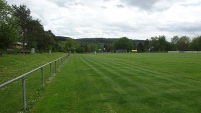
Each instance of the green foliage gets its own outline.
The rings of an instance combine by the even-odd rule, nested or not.
[[[158,43],[158,37],[156,35],[155,37],[151,37],[150,42],[150,50],[153,51],[158,51],[159,50]]]
[[[146,38],[144,45],[144,47],[145,51],[149,51],[150,45],[150,41],[147,39]]]
[[[67,52],[65,48],[65,41],[59,41],[58,44],[59,48],[60,46],[60,51],[63,52]]]
[[[13,44],[18,40],[19,36],[19,32],[20,28],[17,24],[17,20],[18,20],[14,15],[12,7],[9,6],[4,0],[0,0],[0,7],[1,5],[0,10],[0,48],[4,48],[2,49],[8,48],[12,48]]]
[[[54,47],[54,51],[56,49],[55,46],[56,45],[55,38],[56,40],[55,35],[50,31],[52,30],[47,30],[49,31],[45,31],[45,40],[44,38],[46,48],[50,49],[48,50],[53,50]]]
[[[126,49],[127,51],[131,51],[132,47],[132,44],[131,40],[126,37],[123,37],[119,39],[114,43],[114,46],[115,50],[122,49]]]
[[[144,47],[142,43],[140,42],[137,47],[137,51],[140,52],[144,52]]]
[[[150,45],[150,51],[160,52],[164,52],[172,50],[173,47],[171,43],[167,41],[165,36],[164,35],[162,36],[158,36],[160,37],[154,36],[156,37],[151,37],[151,40],[149,41]]]
[[[183,36],[179,38],[178,36],[174,36],[171,40],[171,42],[173,50],[186,51],[190,50],[190,49],[189,45],[191,40],[190,39],[189,37],[185,36]]]
[[[112,44],[104,44],[104,50],[105,48],[104,52],[113,52],[114,50],[114,45]]]
[[[1,5],[0,10],[0,15],[1,13],[0,18],[0,26],[2,24],[6,24],[10,22],[11,20],[12,22],[12,19],[13,9],[9,6],[5,0],[0,0],[0,7]]]
[[[18,23],[21,27],[24,33],[25,31],[28,27],[28,22],[33,19],[32,18],[31,15],[30,17],[31,12],[29,8],[28,8],[24,5],[20,5],[19,7],[15,5],[13,5],[14,11],[14,15],[19,18]]]
[[[5,48],[3,49],[9,48],[13,48],[14,42],[18,41],[19,37],[19,33],[15,30],[19,28],[18,26],[15,26],[7,24],[1,24],[0,31],[0,48]]]
[[[27,26],[28,24],[26,35],[28,37],[27,40],[28,44],[27,48],[32,49],[30,48],[35,48],[36,50],[39,49],[41,51],[45,49],[45,45],[46,43],[44,37],[45,39],[45,32],[42,25],[41,25],[39,20],[30,20],[29,22],[28,20]]]
[[[166,38],[163,34],[163,36],[159,36],[158,41],[158,45],[160,53],[161,52],[166,51],[167,41],[166,42]]]
[[[200,36],[193,38],[193,39],[190,44],[190,48],[195,51],[201,51],[201,36]]]
[[[76,39],[75,38],[76,42],[83,43],[93,43],[98,44],[96,43],[100,43],[104,44],[102,43],[107,44],[111,44],[118,40],[117,38],[82,38],[80,39]]]
[[[186,36],[181,36],[183,37],[180,37],[176,45],[177,45],[177,49],[181,51],[185,51],[189,50],[190,38]]]
[[[177,43],[179,39],[179,37],[177,36],[173,36],[175,37],[171,38],[172,49],[176,51],[177,49]]]
[[[82,45],[78,43],[77,42],[76,48],[76,52],[79,53],[83,53],[84,51],[84,47],[82,47]]]
[[[65,42],[65,48],[66,52],[75,52],[76,48],[76,44],[72,38],[67,38]]]
[[[15,15],[18,19],[19,17],[18,23],[19,25],[22,29],[22,36],[21,40],[23,44],[23,49],[25,49],[25,43],[29,43],[27,41],[28,36],[27,38],[28,23],[28,22],[32,20],[32,17],[30,15],[31,12],[30,11],[25,5],[21,5],[18,7],[15,5],[13,5],[14,11],[14,17]]]
[[[1,15],[0,22],[0,48],[11,48],[14,46],[14,42],[21,42],[23,43],[23,47],[25,50],[25,43],[27,43],[27,49],[35,48],[36,50],[43,51],[51,50],[55,51],[60,48],[58,46],[58,45],[55,40],[56,40],[56,38],[54,34],[49,30],[50,31],[44,31],[43,25],[41,25],[39,20],[33,20],[31,16],[30,15],[31,11],[24,5],[20,5],[19,7],[15,5],[13,5],[13,7],[8,6],[5,1],[0,1],[1,6],[2,6],[0,11]]]
[[[31,11],[24,5],[20,5],[19,7],[15,5],[13,7],[15,10],[15,16],[19,18],[19,20],[18,22],[22,29],[22,37],[20,41],[22,41],[23,45],[23,48],[25,48],[24,44],[28,42],[27,49],[36,48],[34,49],[41,51],[39,52],[51,50],[56,51],[58,48],[55,39],[56,39],[55,35],[50,31],[52,30],[45,31],[43,25],[41,25],[39,20],[33,20],[31,16],[30,15]]]

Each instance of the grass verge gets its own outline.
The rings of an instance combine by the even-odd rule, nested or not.
[[[10,80],[40,66],[49,62],[56,59],[66,55],[65,53],[53,53],[49,54],[45,53],[46,54],[29,54],[31,55],[4,54],[3,57],[0,57],[0,82],[1,84]],[[6,113],[17,112],[22,111],[23,106],[22,103],[22,84],[21,80],[19,80],[15,82],[0,89],[0,112],[2,113]],[[27,101],[27,105],[28,111],[30,108],[39,98],[44,89],[42,88],[41,87],[41,74],[40,70],[38,70],[31,74],[26,77],[26,85]],[[44,69],[45,80],[47,83],[49,76],[50,78],[50,66],[46,66]],[[53,65],[52,68],[54,68]]]

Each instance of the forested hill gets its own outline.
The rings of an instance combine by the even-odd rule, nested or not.
[[[111,44],[117,41],[119,38],[82,38],[78,39],[73,39],[77,42],[84,43],[102,43]],[[70,37],[57,36],[55,37],[59,40],[57,41],[64,41],[68,38]],[[133,40],[131,41],[135,43],[138,42],[142,42],[142,43],[146,40]]]
[[[79,39],[75,39],[76,42],[91,43],[104,43],[111,44],[117,41],[119,39],[115,38],[81,38]]]
[[[69,37],[60,36],[56,36],[56,39],[59,41],[66,41],[67,37],[68,39]]]

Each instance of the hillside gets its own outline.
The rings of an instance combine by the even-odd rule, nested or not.
[[[119,39],[117,38],[81,38],[79,39],[73,39],[77,42],[88,43],[102,43],[111,44],[117,41]],[[68,38],[70,37],[56,36],[56,38],[60,41],[64,41]],[[138,42],[144,43],[145,40],[141,40],[131,39],[133,43],[140,43]]]

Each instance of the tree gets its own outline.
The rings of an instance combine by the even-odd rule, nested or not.
[[[160,52],[166,51],[168,41],[167,43],[166,38],[163,34],[163,36],[159,36],[158,41],[158,48]]]
[[[179,37],[177,36],[173,36],[175,37],[171,38],[172,49],[175,50],[179,50],[177,48],[177,44],[179,40]]]
[[[74,52],[76,49],[76,44],[72,38],[67,38],[65,42],[65,46],[66,52]]]
[[[167,41],[165,36],[164,35],[157,37],[158,36],[152,37],[151,36],[150,45],[150,51],[154,51],[158,52],[158,51],[162,52],[172,50],[172,49],[171,45],[172,47],[171,43],[170,43]]]
[[[144,49],[145,51],[149,51],[150,45],[150,43],[148,39],[146,39],[144,45]]]
[[[151,37],[150,44],[150,51],[159,51],[158,44],[158,37],[156,35],[155,37]]]
[[[171,42],[167,42],[165,51],[173,51],[173,44]]]
[[[108,44],[107,48],[107,52],[113,52],[114,51],[114,47],[113,44]]]
[[[181,51],[185,51],[189,50],[190,38],[186,36],[181,36],[183,37],[180,37],[176,45],[177,45],[177,49]]]
[[[47,49],[52,50],[53,49],[56,42],[55,41],[55,36],[52,32],[51,30],[47,30],[49,31],[45,31],[45,33],[46,37],[45,35],[46,47]]]
[[[77,43],[76,46],[76,52],[81,53],[85,52],[84,51],[84,47],[81,47],[83,46],[79,43]]]
[[[140,52],[144,52],[144,48],[142,43],[140,42],[137,47],[137,51]]]
[[[113,45],[112,44],[108,44],[108,42],[106,45],[106,42],[103,46],[104,52],[112,52],[113,50]]]
[[[45,50],[46,42],[45,36],[46,37],[44,29],[42,25],[41,25],[39,20],[31,20],[29,21],[28,21],[27,25],[27,29],[26,36],[30,38],[27,38],[28,47],[29,49],[31,48],[35,48],[41,50],[39,51]]]
[[[20,27],[21,25],[22,31],[22,40],[21,38],[23,45],[23,50],[25,47],[25,42],[27,42],[27,35],[26,37],[28,26],[28,22],[33,19],[32,18],[30,15],[31,12],[30,11],[25,5],[21,5],[18,7],[15,5],[13,5],[14,10],[14,14],[18,19],[19,17],[18,23]]]
[[[136,50],[137,48],[137,43],[134,42],[132,48],[132,50]]]
[[[64,41],[59,41],[58,44],[59,47],[61,52],[67,52],[66,48],[65,45],[66,47],[66,42]]]
[[[20,28],[17,24],[17,19],[18,18],[14,17],[14,13],[12,7],[9,6],[4,0],[0,0],[0,48],[9,48],[13,46],[13,43],[17,41],[20,35],[19,32]]]
[[[201,51],[201,36],[199,36],[194,38],[193,38],[190,44],[190,48],[195,51]]]
[[[114,46],[116,50],[121,49],[127,49],[125,50],[130,51],[132,48],[132,43],[127,37],[123,37],[121,38],[114,43]]]

